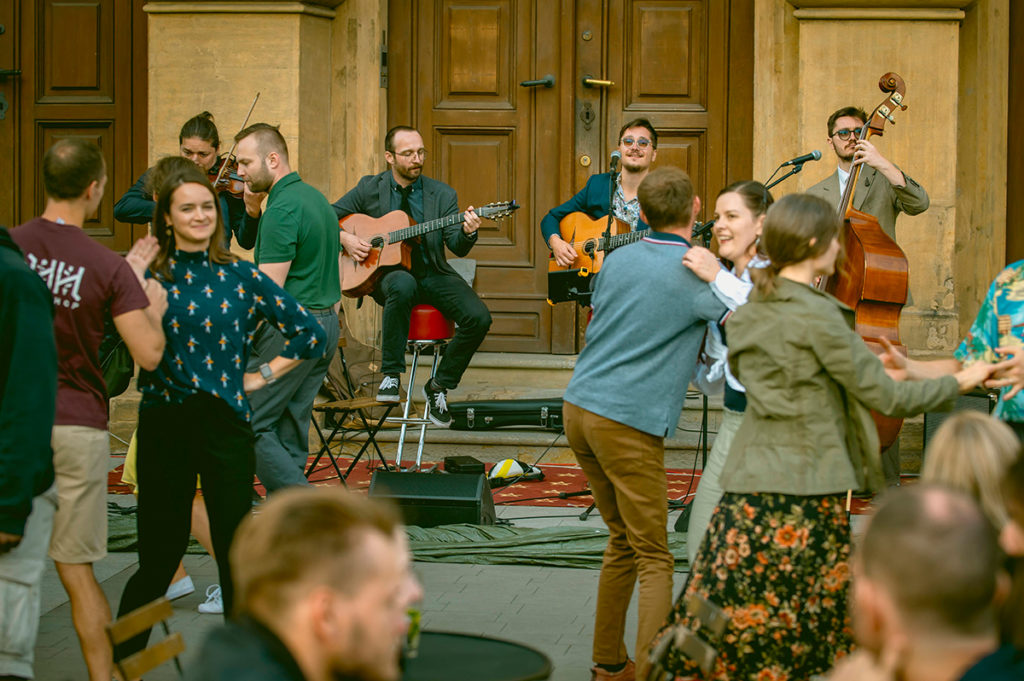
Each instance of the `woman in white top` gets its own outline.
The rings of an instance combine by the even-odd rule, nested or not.
[[[774,200],[762,183],[747,180],[734,183],[721,191],[716,199],[714,232],[719,244],[719,258],[732,263],[732,270],[726,270],[716,256],[706,248],[692,247],[681,262],[709,284],[716,296],[732,310],[745,303],[753,286],[749,269],[765,265],[767,261],[758,255],[757,248],[766,212]],[[735,433],[743,417],[746,402],[744,387],[730,373],[727,362],[727,347],[723,325],[709,324],[702,361],[697,368],[695,383],[705,394],[712,396],[724,386],[724,405],[721,422],[710,453],[703,469],[690,514],[687,538],[688,558],[692,564],[709,523],[713,511],[722,495],[719,477]]]

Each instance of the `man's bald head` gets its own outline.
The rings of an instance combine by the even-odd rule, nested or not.
[[[995,621],[995,600],[1001,557],[994,528],[974,501],[962,493],[938,486],[918,485],[895,490],[887,495],[869,522],[858,553],[859,572],[889,595],[903,620],[917,628],[971,636],[991,631]]]

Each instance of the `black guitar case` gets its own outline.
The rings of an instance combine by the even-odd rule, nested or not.
[[[452,417],[451,430],[489,430],[507,427],[529,427],[557,431],[561,431],[563,426],[562,414],[563,398],[546,398],[542,399],[486,400],[449,403],[448,407]]]

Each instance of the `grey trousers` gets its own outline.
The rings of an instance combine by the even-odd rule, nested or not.
[[[22,540],[16,548],[0,556],[0,675],[33,678],[34,651],[40,616],[40,584],[49,545],[57,499],[56,485],[35,497]]]
[[[256,474],[269,493],[284,487],[309,484],[303,474],[309,451],[309,430],[313,404],[337,348],[339,333],[338,316],[332,309],[311,312],[326,332],[325,355],[318,359],[305,360],[272,384],[254,392],[249,398],[255,442]],[[260,365],[281,354],[285,340],[278,330],[265,323],[257,333],[247,368],[249,372],[258,371]]]
[[[743,419],[743,413],[723,408],[721,421],[705,466],[702,471],[697,490],[692,504],[687,533],[687,553],[690,566],[692,566],[710,522],[711,517],[723,494],[720,479],[733,440]]]

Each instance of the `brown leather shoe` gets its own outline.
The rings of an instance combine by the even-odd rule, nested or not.
[[[617,672],[611,672],[597,666],[591,667],[591,681],[635,681],[636,677],[635,665],[632,660],[627,660],[625,667],[621,670]]]

